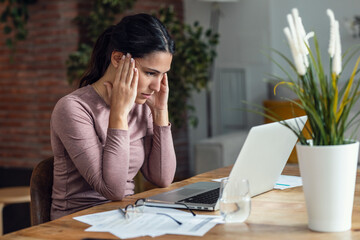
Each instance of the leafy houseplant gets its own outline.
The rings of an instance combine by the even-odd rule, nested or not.
[[[353,116],[349,115],[351,110],[360,97],[358,90],[359,90],[360,80],[356,83],[354,80],[359,71],[358,66],[360,59],[359,57],[349,79],[347,79],[344,87],[340,88],[340,78],[342,74],[342,68],[341,64],[342,60],[339,30],[339,24],[335,19],[332,10],[327,10],[331,21],[330,41],[329,45],[330,63],[330,74],[326,75],[324,71],[317,39],[313,32],[306,34],[300,18],[295,8],[292,16],[288,15],[288,19],[290,27],[284,29],[293,57],[294,63],[283,54],[275,50],[274,51],[282,57],[296,73],[296,79],[293,78],[290,73],[277,62],[274,61],[282,70],[290,80],[287,81],[280,77],[276,77],[280,82],[274,87],[274,93],[278,86],[284,84],[296,94],[301,103],[292,100],[293,104],[301,108],[306,112],[311,129],[308,129],[313,141],[312,145],[337,145],[349,142],[345,138],[345,131],[354,125],[359,127],[359,119],[360,111]],[[303,134],[293,127],[292,129],[298,136],[301,144],[306,145],[310,144],[306,139]],[[308,39],[314,35],[315,52],[311,51]],[[350,55],[345,61],[344,68],[352,57],[357,53],[359,49],[349,54],[348,52],[343,56]]]
[[[275,86],[274,92],[279,85],[284,85],[291,89],[297,96],[300,102],[290,100],[295,105],[303,109],[307,114],[310,127],[309,132],[312,139],[308,141],[302,132],[296,126],[284,125],[292,130],[299,138],[300,142],[296,147],[299,161],[309,220],[308,224],[310,229],[317,231],[332,232],[345,231],[351,228],[351,220],[359,146],[359,142],[345,137],[345,131],[354,125],[358,130],[360,110],[351,117],[350,113],[360,96],[359,91],[360,80],[355,81],[358,73],[359,56],[349,78],[345,82],[344,86],[340,87],[340,79],[343,74],[342,70],[353,56],[358,53],[359,48],[351,53],[347,52],[344,57],[348,55],[342,67],[342,61],[339,28],[339,24],[331,10],[327,10],[331,25],[330,34],[330,41],[328,50],[330,57],[330,74],[327,75],[324,71],[317,39],[313,32],[306,34],[297,9],[293,9],[291,14],[287,16],[289,26],[284,29],[291,51],[294,63],[281,53],[275,50],[287,63],[295,73],[295,80],[291,75],[282,65],[274,61],[288,77],[287,81],[279,77],[280,82]],[[315,53],[310,49],[309,37],[314,37]],[[270,118],[278,120],[270,111]]]

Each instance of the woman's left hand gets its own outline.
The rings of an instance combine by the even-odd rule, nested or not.
[[[168,99],[169,93],[168,78],[166,73],[165,73],[160,83],[160,89],[158,92],[154,92],[150,98],[146,101],[146,104],[150,107],[153,117],[154,123],[158,125],[159,126],[167,126],[169,125],[168,112]]]
[[[154,92],[151,96],[146,102],[146,104],[150,107],[152,111],[155,111],[160,110],[160,111],[169,109],[168,108],[168,102],[169,90],[167,73],[165,73],[160,83],[160,88],[159,92]]]

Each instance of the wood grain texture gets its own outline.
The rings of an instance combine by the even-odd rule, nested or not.
[[[268,192],[252,198],[252,209],[251,214],[246,223],[217,225],[204,236],[205,239],[249,239],[253,240],[274,239],[280,240],[285,239],[305,240],[319,239],[317,240],[360,239],[360,172],[358,171],[355,197],[354,204],[352,230],[350,231],[338,233],[319,233],[311,231],[307,228],[307,216],[303,192],[301,187],[284,190],[272,190]],[[137,198],[145,197],[170,190],[188,184],[199,181],[208,181],[212,179],[227,176],[231,170],[231,166],[195,176],[180,182],[175,183],[167,188],[158,188],[145,192],[130,196],[119,202],[113,202],[93,207],[68,216],[63,217],[57,220],[25,229],[5,235],[2,239],[30,240],[37,239],[64,239],[68,240],[85,238],[87,237],[105,239],[115,239],[117,238],[109,233],[97,233],[84,231],[89,225],[71,219],[75,216],[111,210],[125,206],[130,203],[134,203]],[[297,165],[287,165],[283,173],[289,175],[299,175],[299,170]],[[163,235],[155,239],[197,239],[198,237],[185,236],[179,235]],[[217,212],[200,212],[210,214],[219,214],[218,210]],[[154,239],[150,237],[143,237],[137,239]]]

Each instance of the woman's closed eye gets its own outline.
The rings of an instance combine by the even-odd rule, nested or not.
[[[145,72],[147,76],[155,76],[159,73],[156,72]]]

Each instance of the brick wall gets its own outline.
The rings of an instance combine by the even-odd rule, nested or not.
[[[75,87],[70,87],[66,80],[66,69],[65,62],[69,53],[77,49],[79,32],[73,21],[80,11],[85,11],[89,1],[83,0],[55,0],[51,1],[43,0],[37,0],[36,4],[29,6],[29,19],[27,27],[29,32],[27,39],[23,42],[19,42],[16,47],[16,51],[11,64],[9,51],[5,45],[5,37],[0,30],[0,166],[23,167],[33,167],[40,160],[52,155],[49,134],[49,123],[51,112],[58,99],[72,91]],[[150,12],[165,4],[173,4],[181,18],[183,14],[182,0],[137,0],[134,9],[128,13],[143,12]],[[176,149],[179,160],[179,175],[186,174],[187,170],[187,135],[184,130],[176,130],[174,134]],[[0,10],[5,6],[1,3]]]
[[[26,41],[18,43],[12,64],[10,60],[10,52],[2,40],[0,45],[0,165],[31,167],[41,159],[51,155],[51,149],[49,139],[49,119],[53,106],[60,97],[71,91],[66,81],[66,71],[65,62],[69,53],[76,50],[79,36],[77,29],[72,23],[72,19],[77,16],[79,1],[52,1],[38,0],[36,4],[29,7],[30,18],[27,27],[29,33]],[[0,39],[5,39],[1,34]]]

